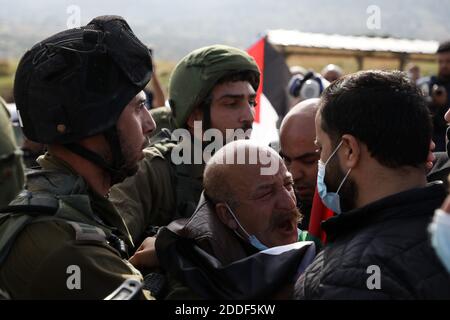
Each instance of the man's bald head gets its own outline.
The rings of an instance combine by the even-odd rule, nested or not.
[[[305,130],[311,128],[311,118],[312,120],[312,125],[314,128],[314,122],[315,116],[317,112],[320,99],[318,98],[311,98],[303,101],[294,106],[288,113],[283,120],[280,129],[280,134],[283,134],[283,131],[286,131],[297,128],[301,130],[306,126]],[[314,135],[315,133],[315,129],[313,129]]]
[[[257,144],[250,140],[238,140],[227,144],[215,153],[207,163],[205,168],[203,181],[204,185],[205,193],[216,202],[229,202],[235,200],[234,194],[256,179],[262,175],[273,175],[277,173],[281,163],[284,166],[282,159],[273,149],[267,146]]]

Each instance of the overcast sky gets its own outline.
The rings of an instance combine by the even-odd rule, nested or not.
[[[95,16],[105,14],[118,14],[125,17],[137,35],[148,44],[153,46],[161,58],[177,59],[194,48],[219,42],[246,48],[268,29],[284,28],[312,32],[335,33],[356,35],[367,34],[412,38],[442,40],[450,36],[450,0],[439,0],[418,2],[407,0],[370,0],[355,1],[343,0],[339,1],[331,0],[223,0],[219,1],[209,0],[114,0],[102,1],[82,0],[43,0],[35,1],[13,0],[0,0],[0,56],[11,56],[18,55],[30,45],[58,31],[67,28],[67,22],[73,21],[73,12],[66,12],[72,4],[79,8],[81,24],[85,24]],[[380,10],[380,26],[376,29],[368,29],[367,24],[370,14],[366,12],[369,5],[376,5]]]

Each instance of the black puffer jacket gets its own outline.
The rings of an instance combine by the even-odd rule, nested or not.
[[[450,299],[450,276],[441,264],[431,247],[427,230],[435,209],[441,205],[446,195],[441,183],[437,182],[423,188],[415,189],[390,196],[358,209],[331,218],[321,225],[327,233],[329,243],[296,283],[295,293],[297,299]],[[367,284],[368,280],[374,273],[367,270],[370,265],[377,265],[380,269],[381,288],[369,290]]]

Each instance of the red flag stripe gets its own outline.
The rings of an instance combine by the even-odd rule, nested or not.
[[[247,51],[255,60],[260,70],[260,84],[258,88],[257,93],[256,99],[257,105],[255,109],[255,122],[260,123],[260,105],[261,107],[260,101],[261,95],[263,91],[264,77],[264,59],[265,43],[266,39],[263,37],[257,42],[248,49]]]
[[[324,245],[326,242],[326,236],[325,232],[321,229],[321,223],[334,215],[333,211],[332,211],[325,206],[319,196],[316,188],[313,200],[308,231],[312,235],[320,239]]]

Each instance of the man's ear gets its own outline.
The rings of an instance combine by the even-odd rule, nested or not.
[[[194,129],[194,122],[197,121],[202,121],[203,119],[203,111],[199,108],[195,108],[190,114],[187,119],[187,127],[192,130]]]
[[[352,135],[348,134],[344,134],[342,137],[343,144],[342,147],[344,150],[343,159],[340,159],[342,164],[344,165],[348,168],[352,168],[356,167],[361,158],[361,153],[362,151],[360,141]]]
[[[221,222],[228,227],[233,230],[237,230],[237,224],[230,213],[228,208],[227,208],[226,204],[222,203],[219,203],[215,205],[215,210],[218,217]]]

